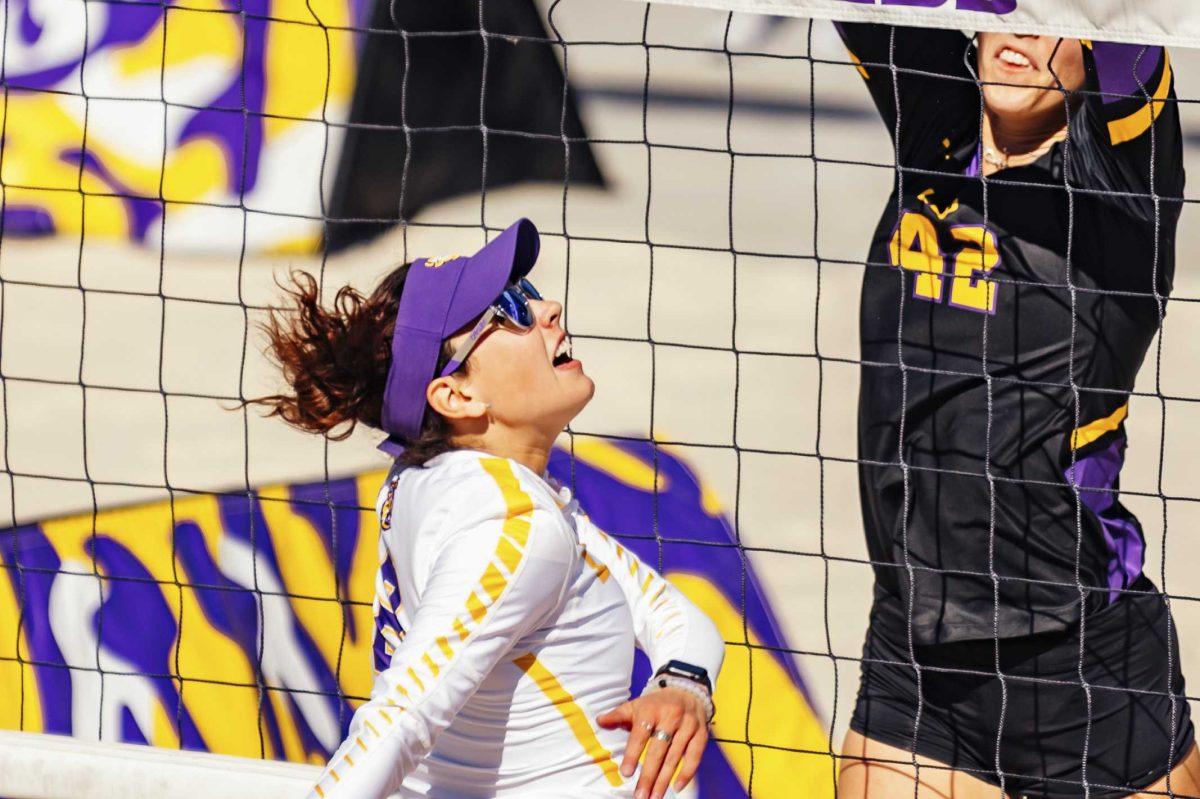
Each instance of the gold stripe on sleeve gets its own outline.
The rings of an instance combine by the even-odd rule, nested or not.
[[[1124,117],[1108,122],[1108,129],[1111,143],[1115,145],[1138,138],[1148,130],[1155,118],[1161,113],[1163,104],[1169,94],[1172,77],[1172,70],[1168,54],[1163,50],[1164,65],[1161,78],[1151,100],[1134,112]]]

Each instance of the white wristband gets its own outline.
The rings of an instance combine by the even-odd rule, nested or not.
[[[706,710],[706,721],[710,723],[715,714],[715,706],[709,693],[703,686],[692,680],[682,677],[666,674],[660,674],[651,678],[646,687],[647,691],[659,690],[665,688],[677,688],[693,695],[700,699]]]

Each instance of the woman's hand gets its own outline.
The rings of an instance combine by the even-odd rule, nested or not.
[[[596,721],[606,729],[621,727],[631,731],[620,769],[622,775],[628,777],[633,774],[644,747],[646,753],[635,795],[637,799],[662,799],[677,766],[682,764],[673,790],[679,791],[691,781],[697,769],[708,738],[707,710],[699,698],[683,690],[669,687],[650,691],[598,716]],[[672,734],[669,739],[663,740],[663,733]]]

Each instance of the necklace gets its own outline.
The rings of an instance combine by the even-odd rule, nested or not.
[[[998,153],[992,146],[984,146],[982,152],[983,159],[988,163],[994,166],[1002,169],[1008,166],[1009,157],[1007,153]]]

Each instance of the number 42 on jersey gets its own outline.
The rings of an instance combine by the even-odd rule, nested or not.
[[[889,248],[892,264],[917,273],[914,286],[914,296],[920,299],[941,303],[945,297],[950,305],[968,310],[990,314],[995,312],[997,285],[987,277],[1000,260],[994,233],[981,225],[952,225],[948,231],[954,240],[955,250],[944,254],[939,243],[937,228],[931,220],[920,213],[905,211],[892,237]]]

